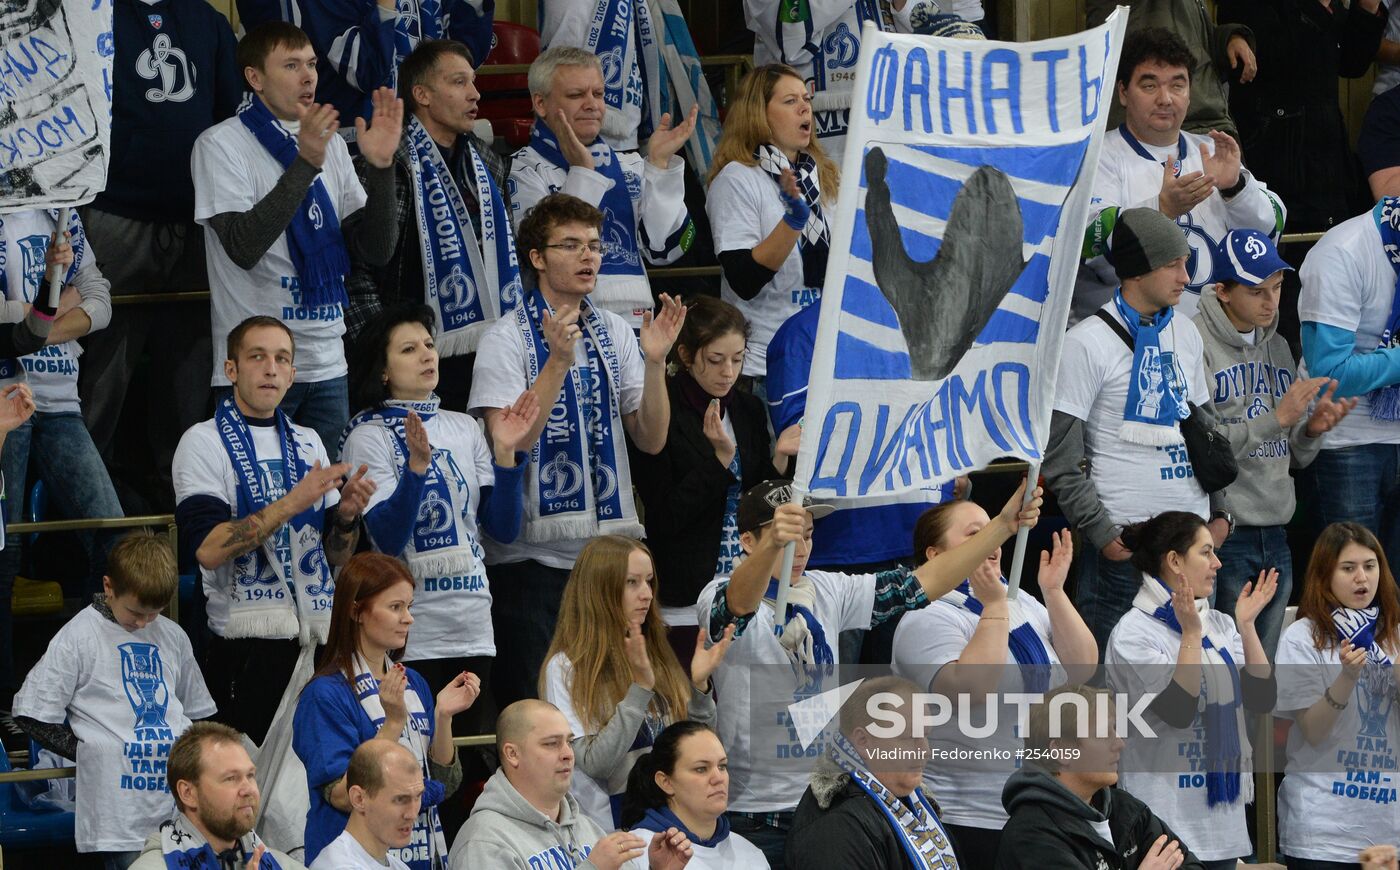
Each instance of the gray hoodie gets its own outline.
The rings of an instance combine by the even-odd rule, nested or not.
[[[1297,364],[1285,340],[1276,334],[1277,320],[1269,327],[1255,330],[1253,345],[1233,326],[1211,288],[1203,291],[1195,321],[1204,343],[1204,362],[1215,410],[1219,418],[1217,428],[1228,436],[1239,464],[1239,478],[1222,492],[1224,508],[1233,514],[1238,524],[1248,526],[1275,526],[1287,524],[1295,512],[1296,500],[1288,469],[1305,467],[1317,455],[1322,439],[1306,436],[1307,415],[1287,431],[1282,429],[1274,412],[1285,392],[1297,377]]]
[[[539,867],[562,868],[595,868],[585,857],[606,833],[581,812],[574,796],[565,794],[557,823],[528,802],[508,780],[503,767],[497,770],[487,782],[468,820],[458,833],[449,855],[451,870],[477,870],[481,868],[517,868],[523,870]],[[623,870],[645,870],[645,861],[635,860],[622,865]]]

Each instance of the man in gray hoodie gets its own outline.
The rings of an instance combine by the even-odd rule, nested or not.
[[[456,838],[449,855],[451,870],[474,868],[516,868],[524,870],[540,866],[608,870],[679,870],[691,859],[690,841],[676,827],[655,835],[650,843],[626,831],[607,834],[580,810],[577,800],[569,792],[574,765],[571,730],[563,714],[553,704],[528,698],[514,703],[501,712],[496,725],[497,748],[501,766],[489,780]]]
[[[1276,648],[1292,582],[1292,564],[1285,529],[1297,506],[1289,469],[1308,466],[1321,446],[1320,437],[1346,415],[1356,400],[1333,400],[1338,383],[1327,378],[1298,379],[1296,363],[1285,339],[1276,334],[1283,271],[1293,269],[1280,258],[1268,236],[1256,230],[1236,229],[1227,234],[1217,250],[1214,292],[1204,292],[1194,321],[1202,337],[1211,399],[1219,419],[1218,429],[1229,437],[1240,470],[1237,479],[1217,495],[1233,524],[1233,531],[1216,552],[1222,564],[1217,577],[1214,607],[1231,616],[1240,590],[1270,567],[1279,570],[1279,590],[1258,620],[1262,643],[1271,659]]]

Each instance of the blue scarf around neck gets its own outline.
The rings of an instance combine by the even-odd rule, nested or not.
[[[1376,349],[1384,349],[1400,345],[1400,197],[1384,197],[1372,208],[1372,216],[1380,235],[1383,250],[1397,278],[1386,323]],[[1400,384],[1392,384],[1371,391],[1368,395],[1372,419],[1390,422],[1400,420]]]
[[[345,305],[348,301],[344,278],[350,272],[350,262],[334,203],[319,172],[286,230],[289,256],[296,272],[301,296],[301,306],[307,308],[332,305]],[[282,126],[256,94],[250,94],[238,111],[239,119],[255,138],[284,169],[291,166],[298,154],[296,139]]]
[[[679,829],[689,840],[694,845],[706,848],[714,848],[727,839],[731,831],[730,824],[725,814],[718,816],[716,828],[712,836],[708,838],[701,838],[689,829],[669,807],[649,808],[644,817],[638,824],[638,828],[654,832],[661,833],[673,827]]]
[[[1029,621],[1024,619],[1009,632],[1008,649],[1017,663],[1027,693],[1042,694],[1048,689],[1052,668],[1048,652],[1039,635]],[[961,605],[969,611],[980,616],[984,609],[982,603],[972,595],[970,581],[964,580],[956,589],[964,598]],[[1009,584],[1005,577],[1000,579],[1004,586]]]
[[[1142,323],[1139,313],[1125,302],[1121,288],[1114,293],[1113,302],[1133,341],[1134,347],[1127,397],[1123,411],[1123,424],[1118,434],[1124,441],[1147,446],[1167,446],[1180,443],[1181,439],[1177,424],[1190,414],[1184,387],[1176,373],[1174,352],[1162,350],[1160,335],[1173,319],[1173,308],[1169,306],[1155,313],[1148,324]]]

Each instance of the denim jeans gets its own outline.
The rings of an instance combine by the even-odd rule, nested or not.
[[[1221,563],[1211,598],[1213,608],[1233,617],[1235,604],[1245,584],[1258,579],[1260,571],[1275,567],[1279,572],[1277,592],[1256,621],[1256,627],[1266,653],[1273,660],[1293,583],[1292,561],[1284,526],[1238,526],[1216,553]]]
[[[570,574],[570,569],[549,567],[533,560],[487,566],[487,575],[492,597],[492,621],[497,651],[493,666],[492,679],[497,708],[501,709],[518,700],[539,697],[538,682],[558,618],[563,592]]]
[[[1309,468],[1313,484],[1313,501],[1318,530],[1332,523],[1346,521],[1361,523],[1375,533],[1392,565],[1400,558],[1400,444],[1371,444],[1339,449],[1322,449]]]
[[[785,859],[788,829],[763,823],[748,815],[731,812],[726,815],[731,825],[731,831],[738,834],[758,848],[764,855],[773,870],[779,870],[788,866]],[[790,813],[787,817],[790,821]]]
[[[103,860],[103,870],[127,870],[137,859],[142,852],[136,851],[128,852],[113,852],[99,853]]]
[[[44,480],[50,501],[68,518],[106,518],[123,516],[122,508],[100,457],[78,412],[36,412],[31,419],[6,437],[0,461],[3,470],[7,523],[16,523],[23,518],[27,472],[31,455],[38,463],[39,476]],[[11,606],[14,578],[19,569],[23,535],[9,535],[0,556],[0,692],[14,686]],[[89,578],[82,591],[84,599],[101,590],[107,551],[124,530],[85,533],[80,536],[88,555]]]
[[[349,419],[348,383],[346,376],[323,381],[293,383],[278,407],[296,423],[314,429],[320,437],[331,462],[338,461],[338,446]],[[232,386],[221,386],[214,389],[214,400],[216,407],[226,397],[232,394]]]
[[[1121,618],[1130,608],[1142,581],[1141,573],[1128,561],[1111,561],[1098,552],[1092,552],[1081,555],[1074,605],[1096,638],[1102,662],[1110,634]]]

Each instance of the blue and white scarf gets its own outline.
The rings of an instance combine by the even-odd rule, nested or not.
[[[1173,308],[1169,306],[1154,314],[1149,325],[1142,324],[1138,313],[1126,303],[1120,288],[1112,298],[1133,342],[1134,350],[1127,395],[1119,437],[1128,442],[1148,446],[1168,446],[1182,443],[1177,421],[1186,419],[1190,412],[1184,380],[1176,371],[1174,351],[1163,351],[1159,334],[1172,322]]]
[[[625,275],[646,278],[639,251],[637,218],[626,174],[617,154],[600,136],[588,147],[593,158],[595,170],[613,182],[597,207],[605,214],[602,232],[603,253],[599,276]],[[531,129],[531,146],[547,161],[567,173],[570,165],[563,156],[554,133],[543,120],[537,117]],[[627,4],[613,3],[619,7]]]
[[[302,307],[309,308],[348,303],[344,277],[350,272],[350,262],[334,203],[319,172],[286,230],[289,256],[298,277]],[[284,169],[291,166],[298,154],[296,139],[276,119],[256,94],[249,94],[237,111],[239,119],[255,138]]]
[[[698,105],[697,124],[685,147],[690,165],[702,179],[707,179],[721,132],[721,125],[718,108],[710,89],[683,13],[675,0],[649,0],[656,5],[651,16],[661,18],[663,43],[660,50],[673,95],[672,105],[662,109],[671,111],[674,124],[678,124],[687,116],[692,106]],[[666,85],[666,78],[662,76],[662,86]]]
[[[1367,649],[1367,663],[1386,667],[1393,666],[1392,657],[1375,639],[1375,631],[1379,613],[1379,606],[1373,606],[1365,609],[1358,609],[1338,607],[1333,609],[1331,614],[1334,626],[1340,639],[1350,641],[1355,648]]]
[[[501,195],[474,146],[468,140],[461,140],[469,155],[476,196],[481,212],[481,238],[478,244],[469,209],[437,145],[411,112],[406,121],[406,137],[426,299],[436,312],[439,327],[438,348],[444,357],[473,353],[484,329],[515,304],[522,287],[508,211]]]
[[[728,467],[728,472],[733,476],[734,482],[726,489],[724,512],[721,526],[720,549],[715,570],[715,577],[727,577],[732,575],[735,565],[734,553],[741,551],[737,526],[737,512],[741,494],[742,470],[739,452],[737,446]]]
[[[167,870],[224,870],[226,865],[205,838],[182,812],[176,812],[173,818],[161,823],[158,833],[164,863]],[[254,830],[238,839],[234,849],[235,867],[243,870],[259,844],[265,845]],[[270,849],[264,851],[258,866],[260,870],[281,870]]]
[[[649,808],[642,820],[637,824],[637,828],[661,834],[673,827],[684,833],[692,845],[704,848],[715,848],[725,841],[731,833],[730,822],[725,814],[720,814],[716,820],[716,829],[709,838],[701,838],[689,829],[669,807]]]
[[[410,845],[401,850],[392,848],[388,851],[416,870],[425,870],[447,866],[448,848],[436,805],[425,805],[414,823],[415,834],[410,841]],[[398,742],[409,750],[421,765],[425,784],[432,780],[429,756],[432,722],[424,701],[419,696],[412,683],[408,682],[405,686],[403,699],[409,718],[402,730]],[[367,662],[357,651],[354,657],[355,676],[352,682],[356,699],[376,730],[383,724],[386,718],[379,692],[379,681],[372,674]],[[416,848],[411,844],[422,841],[420,834],[425,836],[431,850],[428,862],[413,859]],[[385,663],[386,670],[395,666],[386,656]]]
[[[445,37],[441,0],[396,0],[395,6],[394,45],[394,57],[391,65],[389,86],[398,91],[398,71],[406,59],[421,41],[439,39]],[[369,93],[366,97],[367,106],[372,105]],[[481,59],[477,57],[476,62],[480,63]]]
[[[541,410],[551,418],[531,451],[525,486],[525,522],[520,538],[529,543],[582,539],[605,534],[619,534],[640,538],[645,534],[637,519],[619,406],[622,389],[621,361],[614,340],[597,308],[586,299],[581,306],[579,323],[588,366],[572,364],[554,407],[563,411],[556,417],[552,410]],[[541,316],[549,308],[538,289],[527,292],[514,310],[515,323],[525,342],[528,383],[534,383],[551,353],[540,330]],[[621,340],[635,340],[629,332]]]
[[[228,637],[260,637],[297,636],[303,641],[325,642],[328,632],[334,585],[322,547],[321,530],[323,512],[318,502],[290,519],[285,528],[290,550],[284,555],[276,548],[282,532],[275,532],[258,548],[234,560],[234,589],[263,589],[280,579],[287,589],[287,596],[268,595],[247,600],[240,596],[229,601]],[[232,466],[237,484],[235,514],[237,518],[250,516],[277,500],[265,488],[252,435],[232,395],[220,401],[214,416],[215,427]],[[310,469],[298,448],[292,423],[280,409],[275,414],[284,479],[284,492],[290,492]]]
[[[1400,197],[1385,197],[1378,201],[1372,210],[1372,215],[1380,235],[1382,246],[1397,278],[1389,313],[1377,347],[1383,349],[1400,345]],[[1368,394],[1372,419],[1391,422],[1400,420],[1400,384],[1392,384],[1372,391]]]
[[[604,81],[605,118],[624,119],[629,104],[640,112],[638,136],[645,139],[653,131],[670,102],[669,83],[661,67],[661,53],[650,7],[647,1],[594,0],[594,10],[583,47],[600,58]],[[545,17],[541,8],[540,19]]]
[[[790,584],[785,614],[774,613],[774,624],[783,628],[777,638],[786,653],[799,683],[799,691],[819,691],[824,678],[834,673],[834,655],[823,626],[815,614],[815,586],[805,575]],[[779,585],[777,579],[771,577],[762,602],[775,611]]]
[[[475,532],[475,522],[472,512],[472,493],[449,451],[434,448],[420,503],[415,506],[416,512],[412,535],[402,557],[408,565],[421,591],[424,578],[433,578],[483,575],[483,556]],[[379,407],[362,412],[350,422],[347,432],[361,425],[375,425],[383,428],[388,434],[398,476],[402,477],[408,464],[409,451],[406,440],[405,423],[410,412],[416,412],[425,424],[439,411],[439,399],[434,396],[424,401],[389,400]]]
[[[852,779],[873,801],[898,839],[913,868],[955,870],[959,866],[949,837],[932,806],[919,787],[905,799],[898,798],[885,787],[869,769],[867,761],[842,733],[837,732],[828,744],[828,757]]]
[[[803,282],[806,287],[819,288],[823,286],[830,247],[830,232],[822,210],[819,174],[815,159],[807,152],[799,152],[798,164],[794,167],[781,150],[766,142],[755,149],[754,155],[760,168],[771,177],[781,191],[781,174],[784,169],[792,169],[798,190],[809,209],[809,216],[799,236],[798,245],[803,267]]]
[[[1018,664],[1024,687],[1026,693],[1042,694],[1048,689],[1052,671],[1052,664],[1046,647],[1035,627],[1028,620],[1019,598],[1008,602],[1012,620],[1007,647]],[[969,580],[964,580],[959,586],[945,595],[943,599],[980,617],[984,605],[972,594]],[[1004,576],[1001,580],[1003,585],[1010,585]]]
[[[1206,781],[1208,806],[1213,807],[1222,803],[1235,803],[1241,797],[1241,775],[1243,756],[1241,736],[1244,726],[1239,670],[1224,640],[1203,632],[1201,644],[1202,660],[1201,667],[1205,708],[1201,715],[1206,733]],[[1182,629],[1171,604],[1171,589],[1160,578],[1144,575],[1143,582],[1133,602],[1133,607],[1144,612],[1179,635]],[[1194,603],[1206,630],[1210,624],[1205,618],[1211,609],[1208,598],[1197,598]]]

